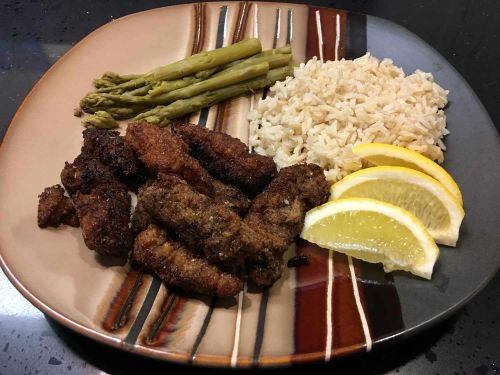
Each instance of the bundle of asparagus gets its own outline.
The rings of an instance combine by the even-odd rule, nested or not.
[[[250,92],[265,88],[293,74],[291,47],[287,46],[262,52],[260,41],[254,38],[244,40],[229,46],[196,54],[179,61],[155,69],[145,74],[121,75],[107,71],[101,78],[92,81],[96,90],[86,95],[80,102],[81,109],[90,114],[82,120],[83,125],[104,128],[118,127],[116,120],[128,119],[143,120],[162,126],[167,126],[174,119],[213,105],[219,102]]]

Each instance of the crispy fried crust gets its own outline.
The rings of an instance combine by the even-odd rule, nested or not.
[[[80,222],[84,239],[88,248],[106,255],[120,256],[126,254],[131,247],[132,241],[132,235],[129,227],[130,197],[127,191],[120,184],[110,184],[106,185],[99,185],[89,194],[76,193],[73,198]]]
[[[125,143],[123,138],[119,134],[119,132],[102,129],[93,128],[89,128],[83,131],[83,135],[84,143],[82,149],[82,154],[91,155],[100,160],[104,165],[108,166],[118,180],[122,182],[132,190],[136,190],[147,180],[147,172],[144,166],[137,157],[131,147]]]
[[[86,194],[90,193],[93,188],[99,185],[115,181],[114,177],[110,170],[97,160],[85,154],[81,154],[76,157],[73,163],[66,162],[61,174],[61,181],[67,192],[72,195],[78,192]]]
[[[306,211],[326,202],[329,195],[329,185],[324,176],[323,170],[319,166],[312,164],[299,164],[281,169],[277,176],[262,193],[255,198],[249,212],[243,221],[251,228],[266,234],[273,245],[270,249],[271,253],[266,250],[260,250],[261,259],[252,259],[250,263],[249,280],[258,285],[266,286],[275,282],[281,275],[283,264],[282,256],[302,230]]]
[[[64,190],[61,185],[58,184],[53,186],[45,188],[43,192],[39,195],[38,216],[38,226],[41,228],[50,227],[57,227],[62,224],[78,227],[79,223],[74,206],[69,198],[64,195]]]
[[[132,245],[132,235],[129,225],[131,199],[125,186],[116,180],[110,170],[96,159],[91,159],[82,154],[75,159],[74,164],[66,163],[61,175],[61,179],[67,191],[71,193],[71,198],[76,209],[85,243],[89,249],[94,250],[101,254],[119,256],[127,254]]]
[[[297,165],[283,169],[265,190],[255,199],[249,213],[243,220],[230,210],[206,196],[196,191],[177,176],[160,174],[159,179],[144,190],[141,196],[142,202],[147,212],[186,242],[188,246],[205,254],[209,262],[227,265],[236,265],[246,262],[249,267],[249,278],[253,283],[263,286],[272,285],[281,275],[283,268],[283,254],[301,232],[306,211],[326,201],[328,197],[328,185],[321,168],[315,165]]]
[[[253,153],[249,153],[248,147],[238,139],[234,138],[227,134],[210,130],[196,125],[185,124],[175,126],[175,130],[190,147],[192,155],[214,176],[224,182],[234,185],[250,196],[254,196],[260,193],[277,174],[276,166],[272,158]]]
[[[277,176],[262,193],[254,199],[247,215],[244,220],[249,225],[256,228],[261,228],[273,236],[274,242],[282,245],[283,252],[302,230],[305,214],[310,209],[327,201],[329,194],[329,186],[320,167],[314,164],[298,164],[281,169]]]
[[[140,159],[151,172],[176,174],[189,183],[195,190],[212,198],[241,214],[246,212],[250,203],[249,199],[240,191],[233,186],[225,185],[211,176],[197,161],[189,155],[189,148],[180,137],[167,130],[148,123],[132,123],[128,125],[125,137],[126,142],[134,149]]]
[[[141,195],[141,201],[147,211],[159,222],[178,235],[188,246],[205,254],[210,263],[217,263],[232,264],[238,261],[243,246],[241,242],[241,218],[233,211],[207,196],[196,191],[183,180],[174,175],[160,174],[158,179],[144,190]]]
[[[236,295],[241,290],[243,285],[241,280],[234,276],[218,269],[215,265],[209,264],[207,260],[190,250],[180,242],[171,238],[165,231],[154,225],[150,225],[146,230],[142,232],[136,237],[132,255],[134,260],[152,270],[167,284],[176,286],[188,291],[221,297],[228,297]]]
[[[267,287],[273,285],[281,277],[284,267],[284,262],[282,257],[271,257],[264,263],[254,263],[250,265],[248,272],[248,280],[253,284],[258,286]]]

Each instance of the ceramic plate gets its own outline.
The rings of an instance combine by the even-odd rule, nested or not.
[[[156,9],[127,16],[103,26],[82,40],[57,62],[34,87],[14,117],[0,150],[0,238],[2,267],[12,282],[34,305],[59,322],[96,340],[130,351],[165,360],[217,366],[268,366],[318,360],[369,350],[380,343],[411,334],[451,314],[478,292],[494,274],[500,262],[500,200],[497,193],[500,180],[500,147],[498,134],[480,102],[465,81],[439,54],[417,37],[403,28],[382,19],[331,9],[280,3],[229,2],[183,5]],[[446,113],[451,134],[446,137],[447,152],[445,166],[456,179],[463,192],[466,214],[457,248],[443,248],[431,282],[400,273],[385,276],[380,266],[366,264],[299,242],[287,255],[308,254],[311,265],[287,270],[282,279],[269,290],[247,290],[234,299],[222,300],[185,295],[169,290],[158,279],[121,265],[106,263],[86,248],[79,229],[69,228],[41,230],[36,225],[37,195],[46,187],[59,182],[59,174],[65,162],[73,160],[81,146],[81,126],[72,113],[80,98],[91,89],[91,80],[106,71],[143,72],[199,51],[223,46],[257,34],[265,49],[291,42],[295,59],[299,62],[316,55],[327,59],[359,57],[367,51],[380,58],[389,57],[408,74],[418,68],[433,73],[436,81],[450,92]],[[200,124],[248,140],[248,125],[245,119],[253,98],[243,97],[207,110],[192,118]]]

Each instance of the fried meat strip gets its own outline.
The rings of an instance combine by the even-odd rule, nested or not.
[[[150,171],[157,173],[169,173],[178,175],[199,192],[208,196],[241,214],[247,211],[250,202],[246,196],[233,186],[226,185],[215,179],[202,167],[198,161],[189,155],[189,147],[181,138],[167,130],[148,123],[132,123],[128,125],[125,137],[125,141],[134,149],[140,159]]]
[[[146,180],[147,176],[147,172],[144,166],[137,157],[132,149],[119,134],[119,132],[102,129],[93,128],[89,128],[83,131],[83,135],[84,143],[82,149],[82,153],[86,155],[92,155],[101,161],[104,165],[108,166],[118,180],[122,182],[132,190],[136,191]]]
[[[61,174],[61,180],[66,189],[70,194],[77,213],[85,243],[89,249],[94,250],[101,254],[119,256],[127,254],[132,245],[132,235],[129,225],[129,220],[131,204],[131,200],[126,187],[115,179],[111,171],[98,160],[80,154],[71,165],[67,162]]]
[[[58,184],[53,186],[45,188],[43,192],[39,195],[38,216],[38,226],[41,228],[50,227],[57,227],[62,224],[78,227],[79,223],[75,210],[75,208],[69,197],[64,195],[64,190],[61,185]]]
[[[139,234],[135,239],[132,256],[134,260],[155,272],[165,283],[179,287],[184,290],[212,296],[227,297],[236,295],[243,287],[242,281],[236,277],[220,270],[215,265],[211,264],[204,258],[190,250],[180,242],[171,238],[165,231],[154,225],[150,225],[147,229]]]
[[[275,248],[285,251],[302,230],[305,214],[309,210],[326,202],[329,195],[329,185],[324,176],[323,171],[320,167],[314,164],[298,164],[281,169],[277,176],[260,195],[255,198],[244,220],[250,227],[260,228],[273,236],[273,242],[280,245]]]
[[[210,130],[200,126],[188,124],[176,125],[175,130],[190,147],[192,155],[214,176],[224,182],[234,185],[250,196],[254,196],[260,193],[277,174],[276,166],[272,158],[253,153],[249,153],[248,147],[238,139],[227,134]]]
[[[298,164],[281,169],[277,176],[260,195],[255,198],[247,215],[244,220],[247,225],[255,230],[266,233],[274,246],[261,249],[262,259],[255,262],[250,268],[249,279],[257,285],[270,285],[281,276],[283,265],[282,256],[302,230],[306,211],[326,202],[329,195],[329,185],[324,176],[323,170],[315,164]]]
[[[252,241],[253,233],[249,228],[242,224],[241,218],[231,209],[207,196],[196,191],[185,181],[174,175],[159,174],[158,179],[141,192],[141,203],[147,211],[156,220],[181,238],[189,247],[205,254],[210,263],[219,263],[227,265],[234,265],[243,262],[242,253]]]

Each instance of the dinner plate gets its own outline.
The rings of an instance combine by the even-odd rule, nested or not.
[[[22,294],[47,315],[76,331],[104,343],[133,352],[165,360],[207,365],[240,367],[282,365],[307,361],[325,360],[371,349],[375,346],[412,334],[448,316],[469,301],[492,278],[500,263],[500,200],[497,193],[500,180],[500,139],[485,110],[467,83],[447,61],[418,37],[396,24],[377,18],[333,9],[283,3],[222,2],[189,4],[161,8],[130,15],[109,23],[91,33],[54,64],[32,90],[14,117],[0,149],[0,263],[5,273]],[[291,43],[295,60],[304,61],[314,55],[324,59],[356,58],[368,51],[379,58],[389,57],[408,74],[418,68],[433,74],[437,83],[450,91],[446,115],[450,134],[446,138],[445,166],[462,188],[466,214],[457,248],[442,248],[431,282],[404,273],[384,274],[380,266],[360,262],[300,241],[286,253],[286,259],[297,253],[309,255],[310,265],[287,269],[283,277],[270,289],[258,290],[249,286],[234,299],[220,299],[186,294],[166,287],[158,279],[143,272],[98,256],[86,248],[79,229],[67,227],[56,229],[39,229],[36,224],[37,196],[46,187],[59,182],[59,175],[65,161],[72,161],[81,147],[81,126],[72,113],[80,98],[91,89],[91,80],[106,71],[126,73],[143,72],[199,51],[223,46],[250,36],[259,36],[264,49]],[[192,117],[198,124],[248,140],[247,113],[261,92],[210,108]]]

